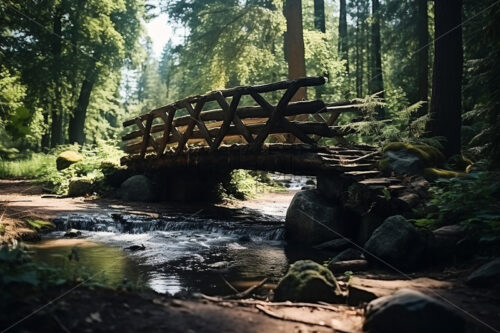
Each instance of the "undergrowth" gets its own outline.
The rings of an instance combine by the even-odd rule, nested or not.
[[[280,191],[284,189],[271,179],[266,172],[256,171],[251,171],[238,169],[232,171],[229,178],[222,182],[218,191],[219,200],[225,200],[233,198],[241,200],[252,198],[261,193],[265,193],[271,191]]]

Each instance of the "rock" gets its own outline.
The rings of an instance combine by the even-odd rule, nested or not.
[[[336,252],[341,251],[351,246],[351,243],[345,239],[341,238],[337,238],[329,241],[324,242],[318,245],[314,246],[315,249],[326,251]]]
[[[56,163],[57,170],[62,170],[67,168],[71,165],[80,161],[83,159],[82,156],[77,153],[73,151],[65,151],[61,153],[57,156]]]
[[[398,207],[399,207],[404,211],[408,211],[416,207],[420,202],[420,197],[416,194],[407,192],[397,197],[397,201]]]
[[[401,269],[408,270],[414,269],[421,265],[426,258],[425,256],[432,245],[433,237],[424,231],[420,231],[402,216],[396,215],[388,218],[374,232],[365,245],[365,254],[370,262],[380,265],[382,263],[376,258],[379,258]]]
[[[324,242],[339,237],[337,233],[343,234],[344,231],[341,224],[338,208],[329,204],[319,193],[317,190],[308,190],[306,191],[300,191],[296,193],[287,211],[285,222],[285,233],[287,240],[293,243],[300,243],[308,245],[312,245]]]
[[[93,191],[93,185],[91,180],[87,178],[74,178],[70,180],[69,185],[68,192],[68,196],[73,197],[84,196],[92,193]]]
[[[333,201],[339,201],[344,196],[346,191],[348,187],[352,184],[353,180],[346,177],[342,177],[338,175],[327,174],[317,175],[317,188],[321,195],[326,198]]]
[[[80,236],[81,236],[82,232],[76,229],[68,229],[64,235],[64,237],[70,238],[74,238]]]
[[[140,245],[132,245],[124,248],[124,249],[132,251],[136,251],[145,250],[145,246],[142,244]]]
[[[329,262],[328,267],[332,272],[333,273],[339,273],[343,274],[347,271],[357,272],[355,271],[364,271],[368,269],[369,265],[368,266],[368,261],[364,259],[360,259],[356,260],[350,260],[334,262]]]
[[[275,301],[281,301],[314,302],[323,301],[332,303],[340,301],[342,297],[340,289],[334,276],[327,268],[310,260],[300,260],[291,265],[286,275],[280,281],[275,291],[274,298]]]
[[[119,195],[121,199],[128,201],[138,201],[145,202],[154,200],[153,191],[153,186],[151,181],[146,176],[142,175],[135,175],[130,177],[121,184],[119,191]]]
[[[469,275],[466,281],[468,285],[479,287],[500,287],[500,258],[496,258],[496,259],[487,263],[476,269],[473,273]]]
[[[424,168],[425,165],[421,158],[413,153],[406,150],[402,150],[396,151],[389,150],[384,153],[384,158],[381,162],[381,167],[385,172],[389,173],[393,172],[399,175],[403,174],[412,175],[420,174]]]
[[[308,185],[316,185],[315,181],[311,179],[308,179],[305,184]]]
[[[448,261],[452,259],[456,256],[457,252],[457,244],[465,235],[465,231],[463,227],[459,225],[450,225],[441,227],[433,231],[436,246],[434,251],[435,257],[438,261]]]
[[[331,262],[337,262],[349,260],[353,260],[364,259],[363,253],[360,250],[352,248],[348,248],[340,253],[331,260]]]
[[[466,321],[456,311],[445,304],[437,300],[422,293],[408,289],[402,289],[389,296],[379,298],[369,303],[366,309],[365,320],[363,330],[369,333],[420,333],[424,332],[429,333],[461,333],[466,331]]]

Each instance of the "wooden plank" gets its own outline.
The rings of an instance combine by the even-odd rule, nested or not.
[[[216,99],[219,104],[226,115],[216,140],[215,149],[220,145],[227,133],[229,129],[232,121],[240,133],[245,139],[250,144],[253,140],[253,138],[243,122],[241,120],[237,113],[237,106],[239,103],[241,96],[241,94],[234,95],[230,106],[227,102],[225,98],[221,94],[217,94]]]
[[[172,131],[173,125],[173,120],[175,115],[176,109],[172,107],[167,111],[161,113],[160,115],[162,118],[165,124],[165,128],[163,136],[160,147],[161,154],[163,155],[169,139],[170,135]]]
[[[204,122],[199,119],[199,115],[201,110],[197,112],[192,107],[191,103],[186,103],[185,106],[188,112],[196,122],[196,126],[198,127],[200,131],[203,135],[207,143],[211,148],[213,144],[213,143],[212,139],[207,128],[204,123]]]
[[[198,116],[205,102],[204,98],[203,100],[198,101],[193,111],[194,111],[194,117],[195,119],[191,119],[191,120],[187,127],[185,131],[182,135],[180,139],[176,150],[176,154],[180,154],[183,150],[185,146],[193,131],[196,122],[195,120]]]

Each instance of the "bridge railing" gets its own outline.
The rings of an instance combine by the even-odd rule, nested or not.
[[[262,85],[246,86],[211,92],[204,95],[192,96],[165,106],[124,122],[123,127],[134,127],[136,128],[121,138],[126,143],[125,150],[130,154],[138,154],[141,159],[150,151],[157,156],[162,156],[173,148],[176,154],[181,154],[187,147],[188,143],[196,142],[208,145],[211,151],[216,151],[227,138],[242,137],[253,150],[259,150],[268,136],[276,134],[289,134],[306,144],[315,144],[322,137],[336,138],[339,142],[343,141],[343,136],[350,133],[349,129],[333,126],[342,112],[353,111],[361,106],[348,101],[326,104],[320,100],[304,101],[291,103],[290,100],[301,87],[322,85],[326,80],[322,77],[308,77]],[[280,90],[285,90],[277,105],[271,104],[260,94]],[[250,95],[258,106],[238,107],[243,95]],[[287,119],[287,117],[311,113],[315,120],[299,122]],[[202,111],[205,104],[214,100],[221,109]],[[183,109],[187,110],[188,116],[175,117],[176,112]],[[328,119],[323,118],[323,113],[330,113]],[[159,123],[153,124],[157,118]]]

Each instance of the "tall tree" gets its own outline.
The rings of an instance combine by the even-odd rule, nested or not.
[[[462,103],[461,92],[462,88],[463,54],[461,19],[462,11],[462,0],[435,0],[435,22],[434,57],[432,91],[430,111],[430,118],[428,124],[429,135],[442,137],[446,140],[444,144],[445,154],[449,156],[460,153],[461,149],[461,107]]]
[[[302,0],[286,0],[284,8],[284,12],[287,24],[287,31],[285,37],[285,49],[288,66],[288,78],[293,79],[306,76],[305,59],[305,54],[303,34],[302,7]],[[303,100],[307,99],[306,89],[303,86],[294,96],[293,100]]]
[[[347,22],[347,9],[346,0],[340,0],[340,6],[339,27],[338,50],[338,52],[340,59],[345,60],[347,72],[349,72],[348,59],[348,45]]]
[[[416,53],[417,61],[418,98],[418,100],[427,102],[428,98],[428,92],[429,86],[428,82],[429,64],[429,49],[428,45],[429,41],[428,20],[428,15],[427,0],[416,0],[417,8],[417,20],[416,25],[418,44],[417,55]]]
[[[325,7],[324,0],[314,0],[314,23],[315,29],[316,29],[324,33],[326,32],[325,15]]]
[[[382,69],[381,52],[380,22],[381,20],[380,4],[379,0],[372,0],[372,14],[371,37],[371,67],[370,90],[371,93],[376,93],[381,92],[379,96],[380,98],[384,98],[384,89]],[[381,119],[385,118],[385,109],[380,107],[378,110],[378,118]]]

